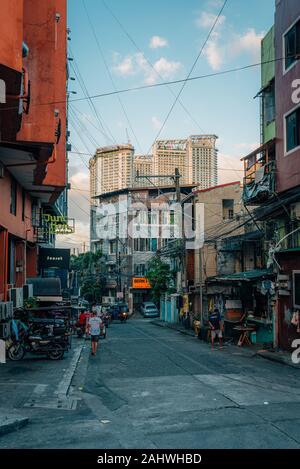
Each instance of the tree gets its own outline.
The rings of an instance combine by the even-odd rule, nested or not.
[[[105,277],[101,270],[101,264],[102,252],[98,250],[94,253],[90,252],[85,253],[78,256],[71,256],[71,270],[78,272],[80,281],[79,282],[81,289],[81,294],[85,299],[91,303],[94,302],[101,302],[105,286]]]
[[[147,277],[150,283],[152,290],[152,295],[155,302],[158,302],[161,296],[165,293],[171,293],[175,291],[173,284],[173,275],[168,264],[164,262],[158,257],[154,257],[149,263]]]

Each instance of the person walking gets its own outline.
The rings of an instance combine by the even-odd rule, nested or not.
[[[87,330],[88,328],[88,333],[91,337],[91,353],[94,357],[96,355],[98,346],[98,341],[99,341],[102,323],[102,321],[100,317],[98,317],[96,312],[94,309],[91,316],[88,320],[88,325]]]

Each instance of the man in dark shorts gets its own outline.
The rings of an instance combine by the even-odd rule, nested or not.
[[[96,311],[93,311],[91,316],[88,320],[88,327],[87,327],[89,335],[91,336],[91,342],[92,350],[91,352],[93,356],[95,356],[97,351],[98,345],[98,343],[100,336],[102,322],[101,318],[97,316]]]
[[[219,311],[218,308],[214,308],[214,311],[210,314],[209,319],[209,325],[211,329],[211,344],[212,350],[214,347],[214,343],[216,336],[220,339],[219,340],[220,348],[222,348],[222,336],[223,338],[221,323],[221,316]]]

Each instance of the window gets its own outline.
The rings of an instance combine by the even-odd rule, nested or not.
[[[135,270],[135,275],[138,276],[145,276],[146,272],[146,265],[144,264],[136,264],[135,267],[134,272]]]
[[[233,219],[234,217],[234,200],[232,199],[223,199],[222,203],[223,213],[223,218],[224,220]]]
[[[12,179],[11,182],[11,187],[10,206],[10,213],[16,216],[17,208],[17,183],[15,179]]]
[[[114,240],[113,240],[109,242],[109,254],[114,254],[116,253],[117,245],[116,241]]]
[[[273,81],[268,88],[264,91],[263,96],[263,112],[264,124],[267,125],[274,121],[275,119],[275,82]]]
[[[286,70],[292,66],[298,59],[297,55],[300,55],[300,20],[285,34],[284,38],[285,60],[285,68]]]
[[[300,107],[286,117],[286,151],[288,152],[300,146]]]

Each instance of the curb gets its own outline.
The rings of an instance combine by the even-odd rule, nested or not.
[[[68,369],[64,374],[62,381],[59,384],[54,394],[64,397],[67,396],[74,375],[80,358],[85,344],[82,342],[75,350],[70,365]]]
[[[267,360],[282,364],[283,365],[291,367],[299,370],[300,369],[300,365],[294,364],[293,365],[292,361],[288,361],[283,357],[278,356],[271,354],[263,352],[255,351],[253,351],[253,354],[246,354],[245,352],[245,356],[249,356],[252,357],[257,356]],[[151,321],[152,324],[157,326],[174,330],[182,334],[187,335],[193,336],[195,335],[191,332],[187,330],[182,330],[171,326],[167,323],[155,321]]]
[[[11,432],[16,431],[23,427],[29,423],[29,419],[26,417],[13,417],[5,416],[1,417],[0,415],[0,436],[7,434]]]
[[[257,352],[257,354],[256,355],[270,361],[276,362],[299,370],[300,369],[300,365],[295,364],[291,361],[288,361],[286,360],[282,357],[274,355],[263,353],[265,352]]]

